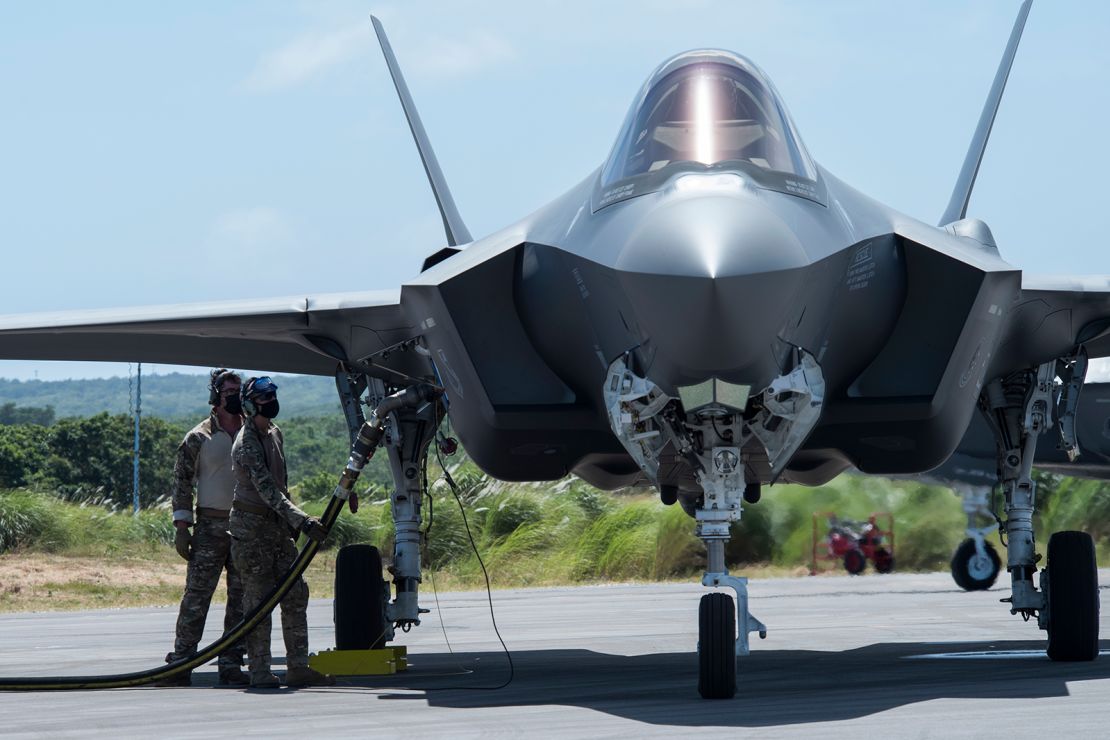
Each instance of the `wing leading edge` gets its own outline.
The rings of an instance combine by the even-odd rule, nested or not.
[[[399,291],[373,292],[101,310],[0,316],[0,359],[112,361],[140,361],[171,364],[237,367],[316,375],[334,375],[338,362],[357,362],[417,335],[399,307]]]

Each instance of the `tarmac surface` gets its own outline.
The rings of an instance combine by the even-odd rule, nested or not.
[[[766,641],[753,636],[752,655],[739,659],[737,699],[705,702],[697,695],[697,607],[703,588],[695,584],[629,585],[500,591],[493,594],[497,623],[511,652],[515,674],[507,688],[508,664],[492,628],[485,592],[427,595],[425,623],[397,641],[409,647],[411,669],[396,676],[344,679],[335,688],[257,691],[217,688],[214,664],[196,671],[192,688],[0,694],[3,737],[142,736],[215,738],[232,735],[441,737],[570,736],[580,737],[683,736],[726,730],[730,737],[882,737],[886,738],[1039,737],[1064,731],[1071,737],[1110,737],[1110,640],[1102,641],[1103,657],[1090,663],[1054,664],[1044,656],[1044,634],[997,602],[1008,590],[964,594],[946,574],[766,579],[750,582],[751,611],[769,626]],[[145,669],[158,664],[171,645],[176,609],[164,608],[0,615],[0,674],[7,676],[103,674]],[[331,602],[313,601],[310,608],[310,647],[317,650],[333,646]],[[222,623],[222,610],[214,607],[208,624]],[[281,637],[275,623],[274,654],[281,655]],[[1100,633],[1110,638],[1105,612]],[[1110,572],[1102,571],[1099,581],[1110,585]]]

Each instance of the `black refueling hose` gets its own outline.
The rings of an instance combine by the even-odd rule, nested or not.
[[[284,577],[257,607],[244,617],[242,621],[211,644],[194,654],[152,669],[122,674],[72,677],[26,677],[0,678],[0,691],[86,690],[136,687],[189,672],[213,659],[248,633],[276,608],[308,566],[319,549],[320,543],[306,538],[307,542]],[[389,413],[403,407],[413,407],[439,398],[443,390],[432,385],[411,386],[385,398],[360,429],[344,472],[320,519],[326,530],[332,528],[364,466],[373,455],[384,434],[386,420]]]

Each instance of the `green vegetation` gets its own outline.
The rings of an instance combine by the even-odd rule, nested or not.
[[[119,509],[131,506],[132,497],[133,422],[129,416],[101,413],[88,418],[65,418],[48,427],[28,424],[0,425],[0,488],[28,487],[34,490],[52,493],[70,501],[108,505]],[[345,464],[349,449],[346,427],[341,418],[304,417],[281,420],[291,484],[298,484],[315,476],[328,478],[326,493],[331,493],[335,477]],[[177,448],[190,427],[205,416],[199,416],[196,420],[173,422],[149,417],[142,421],[140,437],[140,505],[145,508],[156,505],[168,498]],[[387,483],[390,479],[385,455],[375,459],[362,475],[367,482]]]
[[[0,492],[0,552],[12,550],[29,550],[53,553],[108,555],[148,551],[173,543],[172,519],[165,508],[141,510],[138,516],[105,506],[72,504],[53,496],[23,490]]]
[[[41,470],[49,450],[46,444],[45,428],[34,425],[0,426],[0,487],[16,487],[28,485],[37,472]]]
[[[0,379],[0,424],[17,423],[31,423],[49,425],[55,415],[60,418],[93,415],[103,412],[114,414],[128,414],[132,388],[127,377],[50,381]],[[142,381],[142,408],[144,415],[176,420],[187,420],[207,413],[207,374],[170,373],[155,375],[144,374]],[[283,413],[286,417],[303,416],[338,415],[340,410],[333,380],[329,377],[273,375],[280,388]],[[46,420],[42,415],[46,409],[51,409],[50,419]],[[24,412],[27,407],[38,407]]]
[[[677,506],[665,507],[649,494],[604,494],[572,478],[553,484],[507,484],[488,480],[466,462],[454,470],[470,531],[496,585],[501,587],[691,577],[704,568],[704,549],[696,538],[692,520]],[[747,507],[743,522],[736,524],[728,552],[729,565],[740,570],[772,565],[780,572],[803,572],[810,559],[814,512],[835,511],[842,517],[864,519],[874,510],[894,513],[898,570],[943,570],[963,535],[964,519],[958,499],[946,489],[915,482],[845,476],[823,487],[776,486],[767,491],[761,504]],[[173,538],[166,507],[144,510],[138,518],[98,505],[75,505],[48,494],[25,491],[0,492],[0,551],[134,555],[164,549]],[[443,479],[431,485],[430,505],[426,504],[426,558],[443,583],[458,586],[479,586],[482,577],[458,503]],[[1110,491],[1100,484],[1040,476],[1045,502],[1039,532],[1071,528],[1085,529],[1095,535],[1102,561],[1110,554]],[[364,492],[359,514],[343,513],[326,545],[330,548],[358,542],[372,543],[390,553],[393,531],[386,487],[373,483]],[[322,473],[303,480],[292,492],[310,513],[320,514],[335,481]],[[818,537],[825,535],[825,520],[818,520]]]
[[[0,425],[25,424],[44,426],[50,426],[55,421],[55,412],[52,406],[41,407],[27,406],[18,406],[13,402],[8,402],[0,405]]]
[[[144,399],[186,392],[166,406],[189,412],[177,418],[143,417],[141,440],[141,513],[131,517],[132,418],[102,412],[76,419],[61,397],[100,393],[98,410],[110,391],[126,401],[126,379],[21,384],[0,380],[0,554],[0,567],[38,570],[28,583],[35,596],[19,593],[21,575],[0,584],[0,609],[93,605],[126,593],[112,583],[120,574],[149,569],[149,578],[135,580],[128,605],[147,598],[163,603],[180,589],[167,500],[177,446],[188,429],[207,414],[203,375],[144,378]],[[476,587],[483,581],[470,541],[472,535],[496,586],[549,585],[617,580],[691,578],[704,567],[704,548],[694,535],[693,521],[678,506],[664,507],[651,491],[602,493],[575,479],[543,484],[510,484],[491,481],[465,460],[453,468],[464,510],[433,465],[430,496],[425,505],[425,556],[440,587]],[[729,565],[741,573],[804,573],[810,563],[815,512],[833,511],[842,518],[864,520],[874,511],[894,514],[897,570],[943,570],[964,534],[965,519],[958,498],[947,489],[911,480],[892,481],[848,475],[815,489],[786,485],[765,488],[763,502],[746,508],[725,553]],[[344,421],[336,411],[329,379],[282,378],[283,428],[293,496],[311,513],[320,514],[346,460],[349,442]],[[1094,535],[1100,562],[1110,562],[1110,485],[1038,474],[1039,524],[1042,547],[1051,531],[1084,529]],[[342,514],[314,571],[314,593],[325,596],[335,547],[351,543],[373,543],[389,555],[393,534],[388,491],[391,484],[386,455],[380,453],[363,472],[363,507],[357,515]],[[329,416],[287,414],[302,380],[303,398],[332,410]],[[51,569],[77,570],[82,557],[97,565],[66,587]],[[819,540],[828,526],[821,517],[816,524]],[[113,571],[123,561],[130,570]]]

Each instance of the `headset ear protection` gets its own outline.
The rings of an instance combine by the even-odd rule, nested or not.
[[[259,411],[258,405],[251,397],[257,395],[263,395],[276,393],[278,386],[273,382],[269,376],[263,376],[250,378],[242,386],[240,393],[242,410],[246,413],[248,417],[254,417]]]
[[[218,382],[219,378],[229,371],[227,368],[217,368],[210,373],[210,381],[208,386],[209,392],[209,398],[208,403],[212,406],[218,406],[220,403],[220,396]]]
[[[255,379],[253,378],[243,385],[240,393],[241,401],[241,406],[245,414],[249,417],[254,417],[257,413],[258,410],[255,402],[247,397],[248,390],[252,388]]]

